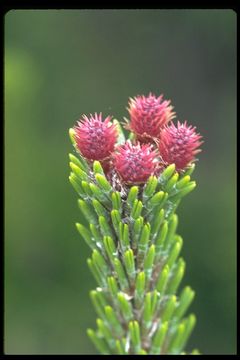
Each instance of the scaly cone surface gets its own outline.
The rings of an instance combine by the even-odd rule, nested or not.
[[[88,329],[87,333],[101,354],[184,354],[186,343],[195,325],[196,320],[193,314],[185,315],[194,297],[194,291],[187,285],[177,296],[177,291],[185,272],[185,262],[180,256],[183,240],[176,232],[178,221],[175,211],[182,198],[192,191],[196,184],[190,178],[195,166],[190,159],[186,168],[177,173],[175,164],[168,164],[163,161],[157,143],[154,149],[153,145],[125,142],[120,124],[115,120],[113,122],[119,133],[118,143],[111,145],[112,153],[108,157],[108,168],[99,160],[86,159],[80,151],[77,141],[81,133],[76,134],[76,129],[70,129],[70,137],[78,156],[69,154],[71,171],[69,179],[79,196],[78,205],[88,223],[87,227],[79,223],[76,224],[77,230],[92,250],[92,254],[87,263],[97,283],[97,288],[91,292],[90,296],[98,317],[96,330]],[[111,127],[111,141],[115,135],[115,127]],[[198,354],[198,350],[193,350],[190,354]],[[141,163],[145,160],[146,164]]]
[[[162,127],[175,117],[175,112],[173,112],[173,106],[171,106],[169,100],[163,100],[163,94],[158,97],[150,93],[148,96],[139,96],[129,99],[129,106],[127,109],[129,113],[130,119],[127,123],[126,128],[130,129],[134,133],[138,140],[145,142],[151,142],[158,138],[161,132]]]

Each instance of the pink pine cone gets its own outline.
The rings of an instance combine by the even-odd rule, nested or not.
[[[186,168],[188,164],[192,163],[195,159],[195,155],[201,151],[199,147],[203,142],[199,140],[203,137],[200,135],[195,132],[196,127],[188,126],[186,120],[182,125],[179,120],[176,127],[172,122],[170,126],[165,126],[161,133],[160,137],[159,146],[159,151],[162,158],[168,165],[174,163],[177,171],[182,170]]]
[[[78,151],[87,159],[90,160],[103,160],[109,157],[113,150],[118,136],[117,129],[115,125],[110,122],[112,116],[108,116],[105,120],[102,120],[102,114],[95,113],[94,117],[91,113],[89,117],[85,115],[79,120],[74,128],[75,132],[75,139]]]
[[[114,162],[115,168],[121,179],[127,184],[138,184],[146,182],[150,175],[154,173],[157,165],[156,152],[153,150],[151,145],[147,144],[140,145],[140,143],[133,145],[129,140],[125,144],[118,147],[114,156]]]
[[[171,119],[175,117],[175,114],[169,100],[163,100],[163,94],[158,97],[150,93],[147,97],[143,96],[138,96],[133,99],[131,97],[129,101],[129,106],[128,110],[130,115],[130,121],[128,125],[128,128],[137,135],[137,139],[142,142],[151,142],[153,138],[158,138],[163,126],[167,124]]]

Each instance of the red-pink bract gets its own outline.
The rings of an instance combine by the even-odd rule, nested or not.
[[[170,164],[174,163],[177,171],[185,169],[188,164],[192,163],[195,159],[195,155],[202,150],[197,148],[203,143],[199,140],[203,137],[200,135],[195,132],[196,127],[188,126],[186,120],[182,125],[178,120],[177,127],[172,122],[169,126],[165,126],[161,133],[159,143],[159,151],[162,158],[166,164]]]
[[[74,127],[75,133],[75,139],[77,147],[82,156],[89,160],[103,160],[110,156],[111,153],[114,149],[115,144],[117,140],[117,129],[116,125],[110,122],[112,116],[109,116],[102,121],[102,114],[95,113],[94,117],[91,113],[89,117],[84,114],[77,123],[78,124]]]
[[[114,162],[115,168],[121,179],[127,184],[138,184],[146,182],[150,175],[154,174],[157,164],[156,158],[157,154],[153,149],[152,151],[152,146],[148,144],[142,144],[138,143],[134,145],[129,140],[126,143],[118,147],[114,155]]]
[[[167,124],[171,119],[175,117],[175,114],[169,100],[163,100],[163,94],[158,97],[150,93],[147,97],[143,96],[139,96],[129,99],[129,106],[128,110],[130,115],[130,121],[128,125],[129,129],[136,134],[138,140],[142,142],[152,142],[153,138],[158,138],[163,126]]]

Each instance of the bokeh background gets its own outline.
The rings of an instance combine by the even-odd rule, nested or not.
[[[157,94],[163,93],[167,99],[171,99],[180,120],[187,120],[198,128],[205,140],[194,175],[198,185],[195,191],[186,197],[179,208],[179,232],[184,238],[183,255],[188,266],[182,285],[191,284],[197,295],[191,309],[197,315],[198,323],[188,344],[188,350],[198,347],[203,354],[236,354],[236,119],[236,14],[231,10],[18,10],[7,12],[5,19],[5,323],[5,354],[95,354],[95,349],[86,336],[86,327],[95,327],[95,316],[88,292],[96,286],[86,264],[90,251],[75,230],[74,222],[82,219],[77,206],[77,197],[68,181],[68,153],[72,151],[67,131],[83,113],[100,112],[113,115],[120,120],[125,116],[128,97],[151,92]]]

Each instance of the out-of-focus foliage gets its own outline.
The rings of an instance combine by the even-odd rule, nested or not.
[[[12,354],[81,354],[96,352],[85,334],[85,328],[95,326],[95,318],[88,292],[96,285],[85,263],[90,251],[78,235],[73,225],[75,221],[84,222],[77,207],[74,192],[68,182],[68,152],[72,151],[67,131],[83,113],[102,111],[104,115],[112,114],[121,121],[126,115],[127,98],[138,94],[161,93],[171,99],[180,120],[189,120],[204,137],[205,142],[193,178],[197,180],[198,186],[179,208],[179,232],[184,238],[183,254],[187,267],[183,285],[190,284],[197,293],[191,309],[197,316],[198,322],[188,345],[189,349],[197,346],[203,354],[236,354],[236,348],[236,158],[236,14],[229,10],[65,10],[20,10],[7,13],[5,19],[5,353]]]

